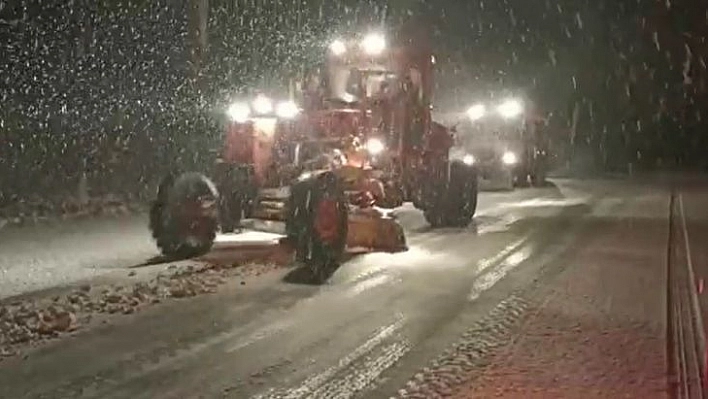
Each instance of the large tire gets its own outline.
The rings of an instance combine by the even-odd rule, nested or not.
[[[546,182],[546,176],[545,167],[540,164],[534,166],[534,168],[530,175],[531,184],[535,187],[541,187],[545,186]],[[539,163],[541,162],[543,161],[539,161]]]
[[[536,153],[533,158],[532,165],[531,165],[529,174],[530,176],[531,185],[535,187],[542,187],[546,185],[547,173],[546,175],[547,167],[547,155],[544,150],[542,154]]]
[[[324,283],[340,264],[344,255],[348,230],[348,202],[341,184],[337,176],[332,173],[327,172],[293,185],[287,205],[286,229],[288,237],[295,245],[296,259],[307,265],[316,283]]]
[[[410,190],[411,192],[411,201],[416,209],[422,210],[425,208],[424,195],[424,190],[421,188],[417,188]]]
[[[384,184],[384,197],[381,202],[377,205],[383,208],[391,209],[399,207],[403,205],[405,196],[403,188],[396,182],[390,181]]]
[[[158,247],[163,255],[171,259],[184,259],[202,255],[208,252],[213,245],[218,227],[218,212],[217,207],[218,193],[213,183],[203,175],[196,173],[187,173],[177,177],[171,175],[165,178],[160,185],[156,199],[153,203],[150,212],[150,229]]]
[[[524,165],[516,174],[514,184],[515,187],[525,188],[529,187],[529,174],[526,167]]]
[[[508,174],[503,177],[503,185],[502,190],[505,191],[513,191],[515,187],[515,183],[516,179],[514,174],[511,170]]]
[[[450,165],[448,177],[439,182],[431,182],[433,190],[428,190],[429,196],[424,214],[425,218],[432,227],[468,227],[476,211],[478,195],[478,180],[475,168],[454,160]]]

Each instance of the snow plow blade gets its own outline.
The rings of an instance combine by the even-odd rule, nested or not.
[[[347,250],[350,252],[387,252],[392,253],[406,251],[407,247],[404,232],[402,227],[395,218],[383,214],[379,211],[375,209],[367,209],[355,211],[350,213],[348,219]]]

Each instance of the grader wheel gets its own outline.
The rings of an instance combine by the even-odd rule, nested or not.
[[[429,199],[424,212],[425,218],[432,227],[465,227],[469,225],[476,211],[478,194],[478,181],[475,169],[461,162],[451,162],[448,178],[441,181],[432,182],[428,193]]]
[[[213,245],[218,227],[218,211],[217,206],[218,194],[214,185],[203,175],[196,173],[187,173],[177,177],[171,176],[166,177],[160,185],[157,197],[151,206],[150,215],[150,229],[158,247],[163,255],[171,259],[184,259],[201,255],[209,251]]]
[[[306,264],[317,284],[325,282],[338,266],[342,260],[345,249],[348,232],[348,202],[338,178],[332,173],[326,172],[296,184],[292,188],[291,195],[287,205],[286,231],[290,239],[295,245],[296,259]]]

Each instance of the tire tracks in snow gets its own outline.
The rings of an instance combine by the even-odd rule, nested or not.
[[[385,371],[392,367],[412,349],[413,345],[400,332],[407,321],[401,316],[394,322],[378,330],[363,344],[339,360],[336,366],[330,367],[293,387],[272,389],[256,397],[258,399],[276,399],[329,398],[347,399],[354,397],[372,387]],[[479,327],[467,333],[481,346],[472,350],[476,358],[482,359],[506,331],[513,326],[514,318],[522,313],[526,305],[521,298],[512,297],[504,301],[479,323]],[[518,266],[526,257],[516,261],[509,261],[516,254],[525,253],[526,245],[533,234],[529,233],[512,242],[494,255],[479,260],[476,264],[477,276],[473,285],[469,300],[474,300],[483,292],[491,288],[514,267]],[[488,338],[484,340],[484,334],[489,334]]]

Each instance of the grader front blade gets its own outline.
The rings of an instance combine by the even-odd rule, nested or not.
[[[372,252],[386,252],[391,253],[404,251],[408,249],[406,244],[405,235],[402,227],[395,218],[381,212],[374,208],[356,210],[349,213],[348,221],[347,250],[350,252],[357,252],[361,251]]]

